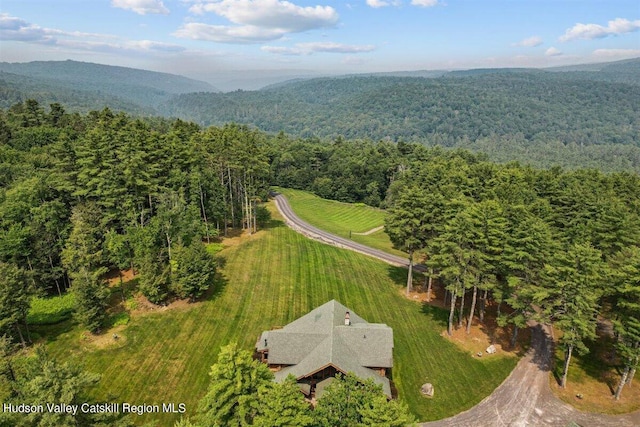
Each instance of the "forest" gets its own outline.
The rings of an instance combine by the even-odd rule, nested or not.
[[[233,122],[274,134],[281,132],[297,138],[333,141],[340,138],[412,143],[465,149],[488,154],[491,159],[500,162],[518,161],[542,168],[558,165],[567,168],[593,167],[609,171],[640,171],[639,114],[637,100],[640,96],[640,63],[638,59],[542,70],[532,69],[492,69],[368,74],[287,81],[257,90],[222,93],[209,84],[169,74],[71,61],[36,62],[25,64],[0,63],[0,109],[32,99],[44,105],[60,103],[69,111],[83,113],[108,107],[115,111],[124,111],[139,117],[175,117],[204,126],[220,126]]]
[[[362,203],[387,209],[386,231],[396,246],[429,268],[429,283],[439,282],[448,290],[449,328],[469,326],[474,316],[482,317],[490,301],[498,303],[500,323],[510,326],[514,339],[529,319],[552,321],[563,333],[560,344],[565,354],[563,385],[574,353],[586,352],[585,341],[594,338],[598,315],[613,322],[621,376],[614,395],[619,397],[636,372],[640,353],[640,176],[629,172],[604,173],[595,169],[539,169],[517,163],[495,164],[487,155],[399,141],[335,138],[332,142],[265,132],[238,123],[206,127],[178,119],[139,118],[105,109],[84,114],[67,112],[61,104],[42,105],[30,99],[0,111],[0,270],[3,276],[0,306],[0,334],[5,336],[0,349],[6,355],[31,343],[27,314],[33,297],[74,294],[74,318],[92,333],[106,327],[106,305],[110,294],[104,275],[131,268],[139,275],[139,289],[151,302],[163,304],[175,298],[197,300],[215,286],[216,264],[205,243],[236,228],[252,234],[270,220],[264,206],[271,186],[305,189],[329,199]],[[614,96],[625,100],[618,110],[603,112],[601,133],[629,144],[638,144],[632,89]],[[14,391],[28,397],[37,391],[32,382],[15,382],[15,373],[3,358],[3,385],[15,383]],[[621,113],[616,122],[631,121],[628,127],[607,127],[607,114]],[[30,376],[51,364],[43,354]],[[75,375],[71,366],[60,365],[68,377]],[[82,377],[87,384],[95,382],[91,377]],[[407,288],[414,286],[410,273]]]

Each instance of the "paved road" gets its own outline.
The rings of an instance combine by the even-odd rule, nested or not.
[[[308,237],[321,242],[339,247],[352,250],[366,255],[371,256],[396,266],[409,267],[408,259],[394,255],[357,243],[349,239],[338,236],[317,228],[300,219],[292,210],[287,200],[282,194],[272,193],[278,209],[284,218],[287,225],[296,231]],[[416,264],[413,269],[420,272],[427,271],[423,265]]]
[[[480,403],[467,411],[447,419],[420,424],[425,427],[502,427],[511,426],[515,427],[534,426],[564,427],[572,421],[583,427],[640,427],[640,411],[625,415],[614,416],[586,413],[579,411],[555,397],[549,387],[549,376],[551,356],[551,341],[547,326],[532,323],[532,344],[528,353],[523,357],[507,379],[489,396]],[[274,197],[277,206],[289,227],[313,239],[375,257],[391,264],[408,267],[408,260],[351,241],[316,228],[298,218],[293,212],[284,196],[277,193]],[[416,268],[421,270],[425,267],[417,265]]]

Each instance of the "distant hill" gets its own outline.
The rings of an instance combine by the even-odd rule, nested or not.
[[[158,113],[154,108],[141,105],[103,92],[87,90],[78,90],[44,79],[36,78],[0,71],[0,108],[6,108],[29,99],[34,99],[44,106],[54,103],[60,103],[69,111],[87,112],[93,110],[101,110],[107,106],[116,111],[124,111],[136,115],[153,115]]]
[[[619,64],[604,64],[599,71],[552,72],[543,70],[513,69],[474,70],[448,73],[438,77],[351,76],[297,81],[272,86],[263,90],[212,94],[185,94],[177,96],[163,107],[164,114],[195,121],[203,125],[218,125],[232,121],[247,124],[271,132],[282,132],[303,137],[334,138],[338,137],[417,141],[453,146],[462,141],[495,136],[513,136],[527,140],[540,140],[585,145],[610,143],[640,145],[640,82],[634,84],[640,74],[634,71],[640,64],[640,59]]]
[[[107,106],[132,112],[139,111],[158,113],[156,107],[177,94],[193,92],[217,92],[216,88],[207,83],[176,75],[129,68],[74,61],[40,61],[25,63],[0,63],[0,80],[10,88],[19,82],[21,87],[16,88],[22,98],[29,97],[38,99],[45,103],[67,99],[72,101],[65,103],[93,109],[97,103],[99,109]],[[47,94],[52,97],[47,99]]]
[[[605,63],[578,65],[552,68],[546,69],[549,71],[562,73],[569,76],[576,76],[582,78],[601,81],[625,83],[640,85],[640,58]]]

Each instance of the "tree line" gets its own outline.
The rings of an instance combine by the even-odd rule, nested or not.
[[[144,121],[107,109],[82,115],[66,113],[62,105],[54,104],[47,111],[31,99],[0,113],[0,268],[3,273],[2,333],[14,335],[23,343],[29,340],[26,319],[30,297],[34,295],[61,294],[69,290],[75,293],[77,319],[93,332],[100,330],[105,320],[105,310],[110,291],[104,280],[106,271],[132,268],[139,276],[139,288],[153,303],[162,303],[173,297],[197,299],[214,284],[215,264],[203,243],[233,227],[254,231],[267,220],[266,210],[258,204],[268,196],[269,168],[264,135],[241,126],[231,125],[203,130],[191,123],[159,119]]]
[[[430,292],[433,279],[444,284],[449,307],[448,334],[456,327],[465,327],[468,334],[475,316],[482,322],[487,304],[497,303],[498,322],[503,326],[511,326],[513,346],[519,330],[530,320],[550,322],[563,332],[559,344],[565,354],[561,385],[566,386],[568,369],[574,352],[586,353],[586,340],[596,339],[597,316],[604,316],[613,323],[617,353],[624,371],[614,395],[618,400],[624,386],[633,378],[640,356],[640,187],[640,176],[628,173],[604,174],[596,170],[563,171],[558,168],[541,170],[514,164],[498,165],[464,152],[450,152],[415,148],[415,159],[389,188],[387,202],[389,206],[385,229],[396,246],[408,252],[410,260],[419,259],[427,266],[426,281]],[[407,293],[412,289],[411,267],[407,281]]]
[[[323,197],[387,208],[390,213],[386,228],[394,243],[428,265],[428,282],[438,279],[447,287],[450,312],[449,327],[470,325],[474,315],[482,319],[489,300],[497,302],[501,323],[511,325],[514,337],[530,318],[552,319],[564,332],[561,344],[566,351],[565,377],[573,352],[585,350],[584,341],[594,335],[596,315],[603,314],[614,322],[619,351],[626,376],[619,389],[633,377],[638,361],[638,290],[640,214],[640,179],[633,173],[605,174],[596,170],[535,169],[515,163],[501,165],[489,161],[486,155],[399,142],[335,139],[330,143],[314,138],[300,139],[281,133],[273,135],[235,124],[204,128],[188,122],[158,118],[138,119],[106,109],[82,115],[68,112],[58,103],[45,108],[31,99],[0,112],[0,268],[3,277],[0,304],[0,332],[26,344],[30,340],[26,317],[31,296],[75,292],[77,318],[89,329],[97,332],[104,324],[107,299],[111,291],[104,282],[105,271],[131,268],[138,273],[140,290],[153,302],[162,303],[173,297],[197,299],[214,285],[215,264],[203,244],[235,227],[253,232],[269,218],[260,202],[267,200],[270,184],[308,190]]]

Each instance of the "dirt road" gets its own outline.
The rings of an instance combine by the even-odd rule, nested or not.
[[[640,427],[640,411],[625,415],[613,416],[581,412],[561,401],[553,395],[549,387],[549,376],[551,352],[551,340],[548,334],[548,327],[534,323],[532,327],[532,346],[507,379],[489,396],[476,406],[465,412],[443,420],[420,424],[425,427],[478,427],[493,426],[497,427],[510,426],[516,427],[525,426],[542,426],[564,427],[573,422],[584,427]]]
[[[640,411],[625,415],[613,416],[581,412],[561,401],[553,395],[549,387],[549,375],[551,355],[551,341],[547,326],[532,323],[532,344],[530,349],[505,381],[489,396],[473,408],[450,418],[421,424],[425,427],[515,427],[534,426],[565,427],[572,421],[583,427],[640,427]],[[301,220],[291,209],[284,195],[276,194],[274,198],[277,206],[288,226],[306,236],[322,242],[372,256],[394,265],[408,267],[408,260],[357,243],[321,230]],[[415,270],[424,271],[424,266],[417,265]]]

